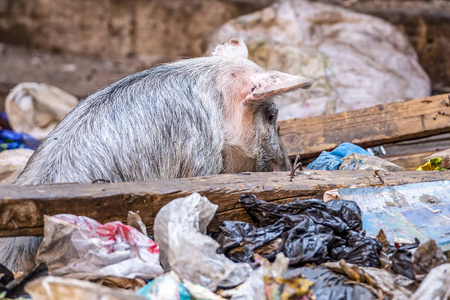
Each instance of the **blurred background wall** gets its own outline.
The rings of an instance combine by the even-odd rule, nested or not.
[[[274,3],[274,0],[78,0],[0,0],[0,98],[1,104],[10,89],[20,82],[29,81],[44,82],[57,86],[79,98],[83,98],[100,88],[130,74],[157,64],[185,57],[201,56],[204,52],[209,34],[228,20],[259,10]],[[450,92],[450,1],[438,0],[405,1],[395,0],[320,0],[326,3],[339,5],[356,11],[380,17],[394,24],[407,34],[433,84],[433,93]]]

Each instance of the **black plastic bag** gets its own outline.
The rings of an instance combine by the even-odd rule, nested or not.
[[[336,261],[342,259],[362,266],[381,267],[379,256],[381,248],[381,243],[364,235],[364,231],[350,230],[361,228],[361,210],[354,201],[334,200],[326,204],[320,200],[315,199],[303,200],[295,200],[289,203],[280,205],[260,200],[253,195],[241,197],[240,201],[259,228],[247,223],[227,221],[221,228],[217,240],[222,246],[217,250],[236,262],[249,262],[256,248],[266,245],[277,239],[277,243],[260,255],[270,260],[279,252],[283,252],[290,260],[290,265],[303,265],[307,263],[320,263],[330,260]]]

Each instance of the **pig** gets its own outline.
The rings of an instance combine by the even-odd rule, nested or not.
[[[302,88],[308,88],[314,83],[313,79],[272,71],[266,71],[248,59],[247,48],[242,40],[232,39],[227,43],[217,46],[209,57],[188,59],[162,65],[134,74],[100,90],[82,101],[61,121],[36,150],[15,183],[21,185],[33,185],[70,182],[91,183],[99,180],[111,182],[144,181],[254,171],[280,171],[290,169],[290,163],[277,134],[277,108],[272,96]],[[0,243],[0,261],[13,271],[27,270],[34,266],[35,255],[41,239],[37,237],[3,238]]]

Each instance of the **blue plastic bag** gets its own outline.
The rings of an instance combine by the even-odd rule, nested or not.
[[[372,155],[364,149],[358,146],[351,143],[343,143],[333,150],[331,152],[323,151],[317,159],[312,162],[308,165],[307,169],[312,170],[338,170],[342,162],[342,158],[348,155],[355,153],[361,154]]]
[[[2,129],[0,127],[0,151],[21,148],[36,150],[40,142],[29,135],[24,133],[17,133],[10,130]]]

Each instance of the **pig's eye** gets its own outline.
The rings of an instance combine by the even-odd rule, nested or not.
[[[273,125],[275,124],[277,117],[278,110],[276,109],[269,111],[268,114],[267,119],[270,124]]]

